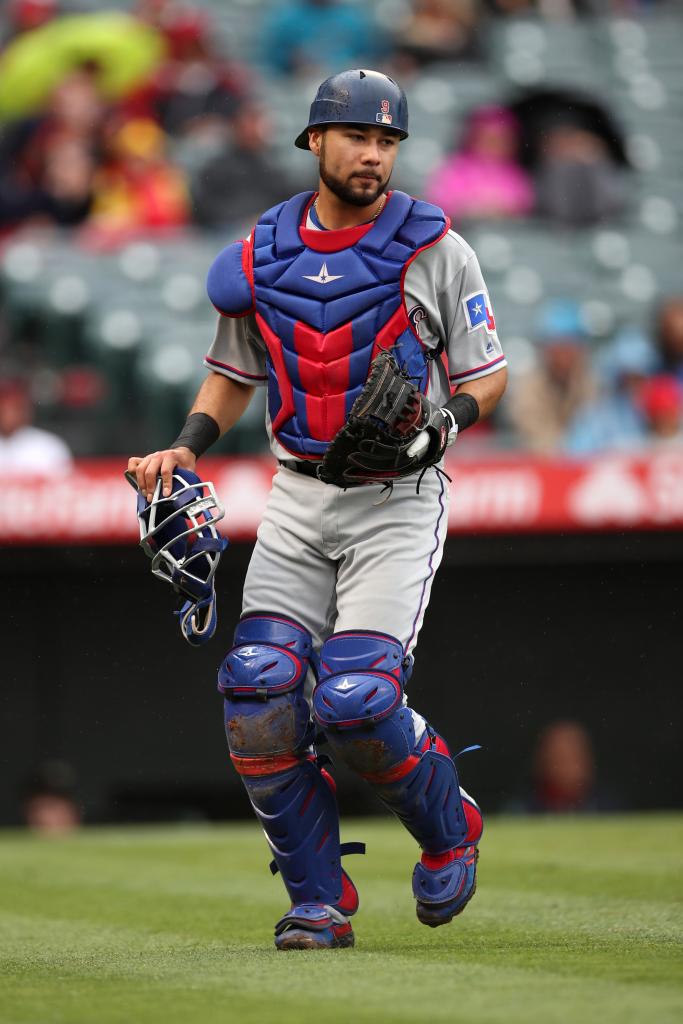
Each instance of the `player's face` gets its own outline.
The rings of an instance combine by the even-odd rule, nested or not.
[[[319,157],[320,177],[327,187],[342,201],[354,206],[364,207],[374,204],[388,185],[398,151],[399,139],[397,134],[384,128],[361,125],[330,126],[324,131],[311,132],[310,143],[312,151]]]

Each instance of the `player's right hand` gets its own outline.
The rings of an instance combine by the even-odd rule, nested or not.
[[[158,476],[162,476],[163,492],[164,497],[170,495],[173,470],[177,467],[194,471],[197,459],[193,452],[189,448],[182,447],[151,453],[144,457],[131,457],[128,462],[128,472],[135,475],[139,491],[148,501],[152,500]]]

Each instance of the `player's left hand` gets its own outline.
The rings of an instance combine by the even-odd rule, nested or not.
[[[374,360],[364,388],[354,403],[347,421],[332,440],[323,458],[319,471],[320,480],[342,487],[355,486],[370,483],[386,483],[415,473],[438,462],[458,431],[450,412],[434,405],[415,386],[406,374],[402,373],[390,352],[384,350]]]

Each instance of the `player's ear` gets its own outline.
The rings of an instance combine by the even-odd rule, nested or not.
[[[320,156],[323,134],[324,129],[321,129],[309,129],[308,138],[309,136],[309,148],[317,158]]]

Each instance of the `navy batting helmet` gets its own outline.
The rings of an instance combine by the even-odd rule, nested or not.
[[[391,78],[377,71],[356,69],[337,73],[322,83],[311,106],[308,125],[295,140],[295,145],[301,149],[309,149],[308,129],[332,124],[349,123],[382,126],[395,130],[402,140],[408,136],[408,109],[406,96],[400,86]]]

